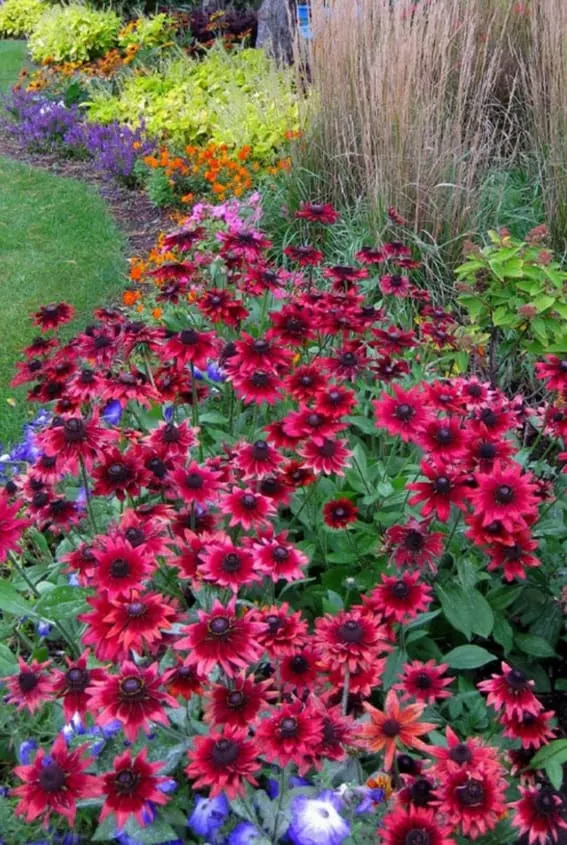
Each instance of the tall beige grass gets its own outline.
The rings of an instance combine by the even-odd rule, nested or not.
[[[539,175],[542,185],[542,193],[547,219],[553,233],[555,245],[565,251],[567,246],[567,0],[531,0],[529,17],[530,31],[530,43],[522,64],[523,76],[522,80],[526,101],[526,128],[529,144],[536,155],[540,171]]]
[[[381,207],[392,205],[417,229],[437,239],[464,232],[478,213],[478,185],[498,156],[510,153],[512,111],[509,102],[517,80],[511,56],[509,23],[512,0],[422,0],[412,14],[404,0],[333,0],[312,0],[313,39],[307,51],[312,91],[304,106],[305,129],[304,166],[325,174],[331,197],[350,202],[362,197]]]

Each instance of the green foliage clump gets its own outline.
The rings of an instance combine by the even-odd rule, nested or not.
[[[30,34],[46,10],[46,4],[41,0],[6,0],[0,7],[0,37],[14,37],[19,38]]]
[[[490,243],[482,249],[473,247],[462,265],[455,270],[458,278],[459,304],[466,312],[478,339],[491,337],[493,344],[496,335],[518,351],[524,350],[537,354],[544,352],[567,352],[567,300],[566,296],[567,274],[551,252],[542,242],[546,234],[545,227],[539,227],[528,234],[525,241],[512,238],[507,231],[489,233]]]
[[[88,107],[89,119],[104,123],[119,120],[133,125],[143,121],[149,134],[165,138],[178,145],[191,144],[222,143],[233,149],[249,146],[254,150],[255,157],[269,159],[280,145],[287,130],[297,129],[298,113],[297,100],[290,71],[278,69],[262,51],[249,48],[229,53],[219,45],[212,48],[201,62],[183,56],[170,62],[165,68],[140,71],[125,78],[120,91],[116,95],[103,90],[95,91]]]
[[[141,48],[147,48],[156,47],[162,45],[170,40],[173,34],[174,28],[174,22],[166,13],[161,13],[150,17],[144,16],[128,23],[120,32],[118,38],[119,46],[125,49],[134,46]]]
[[[64,7],[52,7],[40,19],[29,40],[29,49],[33,60],[39,62],[88,61],[102,55],[116,45],[121,23],[120,17],[113,11],[98,11],[78,4]]]

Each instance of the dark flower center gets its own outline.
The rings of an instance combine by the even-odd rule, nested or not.
[[[451,489],[451,482],[449,478],[445,476],[439,476],[434,480],[433,485],[435,492],[442,495],[445,495],[449,493]]]
[[[272,496],[276,494],[279,490],[281,486],[277,478],[273,476],[267,476],[262,479],[260,486],[260,491],[263,495]]]
[[[437,429],[435,437],[438,443],[443,445],[447,445],[451,443],[454,439],[453,433],[449,428],[445,427],[441,427]]]
[[[39,787],[45,792],[54,793],[60,790],[64,787],[66,779],[66,774],[63,768],[55,762],[52,762],[44,766],[43,766],[39,775]]]
[[[506,681],[508,685],[514,690],[522,690],[527,688],[527,678],[526,674],[522,671],[518,669],[511,669],[506,675]]]
[[[60,306],[57,304],[49,304],[42,309],[44,316],[49,317],[54,317],[59,315],[60,311]]]
[[[414,828],[407,832],[404,840],[403,845],[430,845],[431,841],[428,831],[424,829]]]
[[[115,462],[109,466],[107,472],[108,478],[113,482],[123,482],[127,481],[130,475],[130,470],[128,466],[122,463]]]
[[[167,467],[164,461],[157,457],[152,457],[146,464],[146,468],[154,475],[159,479],[163,478],[167,473]]]
[[[126,540],[135,548],[145,541],[145,535],[143,531],[139,528],[132,526],[126,530],[124,535]]]
[[[132,769],[123,769],[114,777],[114,788],[119,795],[130,795],[135,792],[140,780],[140,774]]]
[[[393,718],[389,718],[383,723],[382,727],[382,731],[383,735],[389,738],[392,738],[398,735],[400,731],[400,724],[397,720]]]
[[[416,552],[421,550],[425,544],[425,538],[421,532],[415,529],[409,529],[405,536],[404,544],[407,549]]]
[[[39,508],[43,507],[48,504],[49,500],[49,495],[44,491],[39,491],[33,495],[32,499],[32,503],[34,507]]]
[[[244,508],[248,510],[253,510],[256,506],[256,497],[252,494],[246,494],[241,498],[241,503]]]
[[[90,680],[88,671],[86,669],[79,667],[73,667],[68,670],[65,676],[67,688],[73,692],[83,692],[88,685]]]
[[[181,434],[178,428],[173,423],[169,423],[163,428],[162,438],[165,443],[175,443],[180,440]]]
[[[319,448],[320,454],[324,457],[333,457],[335,453],[336,449],[336,445],[333,441],[329,439],[325,439],[323,443]]]
[[[480,385],[474,383],[466,386],[465,391],[469,396],[473,398],[479,398],[482,394],[482,389]]]
[[[396,407],[394,412],[394,416],[398,419],[402,421],[408,421],[412,419],[415,414],[415,409],[410,405],[406,403],[402,403]]]
[[[193,329],[186,329],[181,332],[179,336],[180,341],[185,345],[197,345],[199,338],[198,333]]]
[[[535,804],[539,813],[545,816],[554,814],[557,809],[557,804],[555,800],[555,793],[551,790],[543,787],[535,799]]]
[[[312,413],[307,416],[306,421],[307,425],[313,428],[320,426],[324,421],[321,415],[316,413]]]
[[[487,442],[483,442],[480,446],[479,451],[479,458],[487,460],[493,459],[497,453],[497,447],[492,443]]]
[[[466,783],[456,788],[457,799],[460,804],[465,807],[476,807],[483,804],[485,796],[484,786],[481,782],[473,778],[472,778]]]
[[[65,440],[69,443],[77,443],[83,441],[86,437],[86,427],[84,421],[75,417],[70,419],[66,420],[63,426]]]
[[[40,460],[40,464],[46,469],[51,469],[55,467],[56,463],[56,456],[44,455]]]
[[[227,572],[236,572],[241,569],[242,563],[240,556],[233,552],[228,554],[223,558],[222,565],[222,569]]]
[[[110,573],[112,577],[118,579],[129,577],[131,570],[130,562],[123,558],[116,558],[112,563],[110,567]]]
[[[289,557],[289,551],[286,547],[279,545],[281,546],[276,546],[273,550],[272,555],[273,559],[278,563],[282,563],[286,561]]]
[[[238,742],[224,738],[217,741],[213,746],[211,754],[214,764],[218,766],[226,766],[230,765],[236,761],[240,752],[240,746]]]
[[[20,672],[19,679],[18,679],[20,688],[22,692],[27,693],[32,691],[37,685],[39,681],[39,678],[35,672],[27,671]]]
[[[407,599],[410,594],[410,589],[408,585],[402,580],[398,580],[392,585],[391,590],[392,595],[397,599]]]
[[[357,620],[348,620],[340,626],[338,632],[340,639],[347,643],[355,644],[360,643],[364,635],[364,628]]]
[[[287,319],[285,326],[287,332],[293,335],[298,335],[302,334],[305,329],[305,325],[303,321],[296,317],[291,317]],[[311,250],[308,251],[311,252]]]
[[[82,384],[92,384],[95,380],[95,372],[88,368],[86,368],[81,371],[80,380]]]
[[[295,655],[291,661],[290,666],[292,670],[295,674],[302,674],[308,671],[309,667],[309,663],[307,659],[302,655]]]
[[[411,798],[413,804],[419,807],[424,807],[428,805],[432,798],[433,788],[431,782],[424,778],[419,778],[411,785]]]
[[[127,605],[127,613],[129,617],[134,618],[139,618],[143,616],[147,613],[147,605],[142,602],[138,601],[134,601]]]
[[[464,743],[460,743],[452,748],[449,754],[449,758],[454,762],[460,765],[470,762],[472,758],[472,753],[469,747]]]
[[[246,701],[246,698],[243,692],[238,690],[236,690],[229,693],[227,697],[227,703],[230,709],[238,709],[242,708]]]
[[[279,728],[279,733],[281,737],[286,738],[294,738],[297,734],[299,725],[297,719],[292,717],[286,717],[281,721]]]
[[[431,677],[426,671],[422,671],[417,674],[415,681],[416,685],[418,689],[425,690],[429,689],[433,686],[433,682]]]
[[[258,339],[254,341],[253,346],[254,351],[260,353],[264,353],[268,351],[270,347],[269,342],[264,339]]]
[[[510,485],[502,484],[496,489],[496,493],[495,497],[498,504],[509,504],[513,501],[515,497],[513,488]]]
[[[218,306],[221,304],[223,300],[221,296],[217,295],[213,295],[210,299],[210,304],[214,306]]]
[[[498,417],[495,412],[488,408],[484,408],[480,415],[482,422],[489,427],[494,427],[498,422]]]
[[[208,627],[209,632],[215,636],[219,636],[220,637],[226,635],[230,629],[231,625],[229,617],[217,616],[209,622]]]
[[[134,387],[138,384],[138,380],[134,374],[130,373],[123,373],[119,375],[117,380],[121,385]]]
[[[342,519],[347,516],[347,512],[345,508],[343,506],[339,506],[333,509],[333,516],[338,519]]]
[[[268,446],[267,441],[259,440],[254,443],[253,448],[253,456],[255,460],[262,460],[266,457],[268,450]]]
[[[400,773],[411,774],[415,773],[416,769],[416,761],[410,755],[406,754],[400,754],[397,758],[398,769]]]
[[[337,744],[339,741],[339,736],[335,726],[331,720],[325,716],[323,724],[323,737],[324,743],[328,746]]]
[[[252,384],[256,387],[266,387],[269,383],[269,375],[263,371],[259,371],[254,373],[251,380]]]
[[[274,615],[270,615],[265,618],[266,623],[269,627],[270,633],[275,634],[283,627],[284,623],[281,617]]]
[[[300,383],[303,387],[308,387],[312,385],[313,383],[313,377],[307,374],[303,374],[299,379]]]
[[[348,352],[341,354],[339,361],[343,366],[350,367],[357,365],[357,359],[356,355],[352,352]]]
[[[119,688],[121,696],[130,699],[139,699],[143,697],[144,693],[144,682],[141,678],[134,676],[128,676],[119,682]]]
[[[204,482],[202,475],[197,472],[192,472],[186,475],[184,484],[187,488],[195,490],[202,488]]]

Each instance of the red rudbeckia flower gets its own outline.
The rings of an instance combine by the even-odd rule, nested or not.
[[[423,403],[423,397],[419,388],[413,388],[407,391],[394,384],[392,388],[395,396],[383,394],[382,398],[373,402],[377,427],[386,429],[390,435],[400,436],[405,442],[415,440],[426,419],[426,414]]]
[[[5,562],[9,552],[14,552],[19,550],[19,542],[24,531],[32,523],[31,519],[18,518],[17,514],[21,508],[21,503],[10,503],[6,492],[2,491],[0,495],[0,562]]]
[[[116,441],[120,434],[116,431],[107,429],[100,425],[96,416],[87,419],[79,415],[74,415],[61,419],[57,419],[53,424],[38,435],[37,440],[37,446],[48,454],[56,456],[58,469],[75,473],[81,460],[88,469],[92,464],[93,460],[102,456],[111,444]]]
[[[188,701],[195,694],[202,695],[202,685],[205,678],[197,673],[194,666],[188,665],[187,661],[179,661],[176,665],[164,673],[163,678],[163,684],[166,689],[171,695],[181,697]]]
[[[188,452],[196,443],[196,439],[195,432],[189,424],[185,421],[177,424],[173,422],[163,422],[153,429],[147,440],[147,445],[162,453],[164,457],[176,457],[185,458]]]
[[[62,325],[71,321],[75,314],[75,309],[66,303],[61,302],[59,303],[52,303],[42,307],[33,315],[33,324],[40,327],[42,331],[47,331],[51,329],[55,329]]]
[[[236,455],[235,462],[238,468],[243,474],[245,480],[260,478],[277,472],[281,465],[282,457],[278,450],[273,447],[265,440],[260,439],[252,443],[245,443],[235,448]]]
[[[501,674],[492,674],[491,679],[481,682],[477,685],[479,690],[487,694],[487,704],[498,711],[504,711],[507,717],[511,718],[515,716],[520,718],[527,713],[538,715],[544,707],[533,693],[534,681],[529,679],[523,671],[512,667],[505,662],[501,662]]]
[[[45,670],[51,665],[49,660],[41,663],[34,659],[28,664],[19,656],[18,661],[20,670],[18,674],[5,679],[5,683],[8,689],[7,703],[15,704],[18,710],[27,709],[31,715],[37,710],[51,697],[53,684],[52,679],[45,674]]]
[[[291,351],[269,339],[261,337],[256,338],[242,331],[235,345],[235,354],[231,357],[227,367],[228,372],[239,370],[243,372],[254,372],[258,370],[266,370],[277,372],[288,367],[292,358]]]
[[[557,355],[546,355],[543,362],[536,363],[535,368],[537,376],[544,381],[548,389],[563,392],[567,387],[567,358],[562,358]]]
[[[235,594],[242,587],[261,580],[264,573],[256,568],[253,554],[249,549],[234,545],[228,536],[225,540],[220,540],[205,544],[200,556],[199,575],[205,580],[214,584],[218,587],[231,589]]]
[[[450,837],[452,829],[445,821],[437,817],[433,810],[421,807],[410,807],[406,809],[396,807],[385,815],[379,830],[380,840],[384,845],[455,845],[455,840]]]
[[[193,780],[193,789],[209,787],[211,798],[223,792],[230,801],[244,793],[246,784],[257,786],[257,779],[253,776],[260,771],[261,765],[257,759],[258,749],[254,741],[248,740],[248,730],[231,727],[226,727],[223,732],[213,732],[206,736],[195,737],[193,750],[188,753],[190,762],[185,771],[188,777]]]
[[[121,452],[117,449],[111,449],[102,456],[102,462],[96,465],[92,471],[93,487],[93,495],[109,496],[113,494],[121,501],[125,500],[126,495],[135,496],[139,494],[141,485],[141,476],[139,462],[131,452]]]
[[[134,590],[127,596],[118,596],[109,598],[110,607],[103,621],[109,626],[106,637],[114,643],[122,656],[127,656],[131,649],[141,654],[145,651],[155,653],[156,648],[164,639],[163,631],[169,630],[176,620],[177,612],[171,601],[158,592],[141,592]]]
[[[105,538],[101,547],[93,552],[97,563],[95,575],[99,589],[107,590],[110,595],[128,593],[133,589],[139,588],[142,582],[151,576],[155,568],[155,563],[146,556],[142,554],[139,548],[133,548],[127,541],[120,538]]]
[[[147,761],[147,751],[145,747],[135,758],[127,751],[113,759],[113,771],[105,773],[102,777],[102,792],[107,796],[99,815],[99,821],[103,821],[112,812],[115,816],[118,829],[122,828],[133,815],[141,826],[145,824],[144,812],[150,804],[165,805],[170,798],[158,787],[169,780],[166,776],[160,776],[156,773],[165,766],[165,762],[155,762],[151,763]]]
[[[536,750],[553,738],[556,732],[550,725],[550,721],[556,714],[552,711],[541,711],[536,715],[529,713],[525,713],[520,717],[516,716],[508,717],[505,712],[501,714],[500,718],[503,728],[503,735],[508,738],[520,740],[522,748]]]
[[[62,736],[58,736],[53,745],[49,756],[40,748],[32,764],[16,766],[13,773],[25,783],[13,790],[13,794],[19,797],[19,802],[15,810],[16,815],[22,815],[28,824],[43,816],[46,824],[53,812],[66,818],[70,826],[74,824],[76,813],[76,805],[79,800],[99,796],[101,791],[99,779],[84,772],[91,761],[81,760],[82,747],[69,751]]]
[[[218,349],[218,343],[214,332],[200,332],[192,328],[188,328],[176,333],[172,333],[158,352],[159,357],[164,361],[173,361],[178,370],[184,369],[189,364],[194,367],[205,368],[208,360],[216,357]]]
[[[388,295],[400,298],[404,298],[409,295],[411,287],[409,277],[397,273],[389,273],[382,276],[379,281],[379,286],[383,295],[388,296]]]
[[[188,664],[196,667],[198,673],[204,676],[218,666],[231,678],[260,658],[262,651],[256,637],[264,629],[261,624],[252,620],[249,613],[237,615],[235,597],[225,607],[216,599],[210,612],[198,610],[198,621],[187,626],[184,631],[185,636],[178,640],[174,647],[181,650],[189,649]]]
[[[281,656],[279,668],[281,680],[285,691],[299,697],[305,693],[317,687],[317,680],[320,670],[320,654],[309,644],[293,653]]]
[[[537,489],[530,473],[523,473],[522,467],[518,464],[512,464],[502,467],[499,463],[495,463],[493,470],[490,474],[480,473],[474,474],[479,487],[469,491],[470,500],[474,510],[483,515],[483,526],[499,520],[507,531],[512,531],[516,528],[525,527],[529,518],[537,515],[538,498],[535,494]]]
[[[259,712],[267,708],[269,699],[277,696],[277,692],[272,685],[272,680],[258,681],[253,677],[247,677],[243,676],[234,679],[229,686],[221,683],[210,686],[205,703],[205,721],[218,726],[225,725],[249,729],[254,722]]]
[[[464,454],[467,448],[467,440],[465,432],[458,419],[453,418],[439,418],[428,421],[421,429],[417,438],[418,445],[427,453],[428,457],[439,458],[450,461],[460,457]]]
[[[440,522],[445,522],[449,520],[452,504],[461,510],[465,510],[465,499],[467,490],[458,476],[449,466],[438,459],[434,462],[430,461],[422,461],[420,465],[421,472],[427,477],[428,481],[419,481],[408,484],[407,489],[416,492],[409,500],[409,504],[413,506],[423,503],[421,514],[425,518],[434,514]]]
[[[521,836],[526,836],[530,845],[545,845],[558,841],[560,829],[567,830],[567,821],[565,817],[565,802],[559,794],[548,787],[520,788],[521,799],[508,805],[515,810],[511,822],[512,826],[519,829]]]
[[[280,580],[292,581],[304,578],[304,571],[309,562],[308,557],[288,540],[288,532],[282,532],[276,535],[269,531],[252,542],[251,549],[257,566],[276,583]]]
[[[339,212],[335,210],[331,204],[327,203],[323,203],[301,202],[300,209],[295,212],[295,218],[304,219],[310,222],[317,222],[325,224],[332,224],[336,223],[340,216]]]
[[[498,775],[501,770],[500,752],[498,748],[485,744],[481,739],[474,737],[461,741],[451,727],[447,726],[446,731],[447,746],[433,746],[428,753],[435,759],[429,770],[439,781],[443,781],[449,774],[461,771],[467,771],[473,778],[476,772],[486,772],[492,770]]]
[[[533,568],[538,568],[541,564],[540,560],[530,553],[539,546],[529,531],[521,529],[515,531],[510,537],[511,542],[494,542],[487,550],[490,559],[487,568],[488,572],[501,568],[503,569],[503,576],[506,581],[511,581],[517,578],[524,580],[526,576],[526,569]]]
[[[369,597],[365,598],[365,603],[373,611],[384,615],[387,619],[400,623],[405,623],[414,618],[421,612],[427,611],[432,600],[431,589],[428,585],[421,581],[419,572],[404,572],[397,576],[388,576],[384,574],[381,577],[381,583],[374,588]]]
[[[141,728],[149,731],[152,722],[169,726],[169,721],[164,711],[164,706],[177,707],[177,701],[171,696],[161,690],[161,678],[157,665],[142,668],[129,661],[125,661],[117,675],[109,675],[100,681],[96,681],[86,691],[90,698],[88,706],[90,711],[95,717],[96,723],[103,726],[116,719],[122,722],[125,735],[131,742],[135,741]]]
[[[297,766],[300,775],[304,774],[313,764],[312,754],[315,747],[320,746],[323,736],[323,719],[321,713],[312,705],[297,701],[290,704],[285,704],[271,711],[270,715],[259,723],[256,733],[256,739],[264,757],[282,767],[292,763]]]
[[[435,559],[440,558],[445,542],[445,535],[440,532],[433,532],[429,530],[430,520],[419,521],[411,517],[405,525],[395,525],[387,529],[385,536],[387,547],[391,554],[391,560],[398,567],[402,569],[409,566],[421,568],[429,567],[434,573],[436,569]]]
[[[314,642],[320,652],[322,661],[330,666],[340,663],[347,665],[351,672],[367,667],[373,663],[378,655],[389,649],[384,633],[373,617],[361,607],[353,606],[347,611],[342,611],[335,615],[327,614],[321,618],[317,619]]]
[[[256,492],[250,487],[244,489],[233,487],[231,491],[222,496],[219,503],[222,512],[230,516],[229,527],[240,526],[246,531],[267,526],[271,518],[275,516],[277,510],[272,501],[268,498]]]
[[[252,610],[250,617],[256,622],[260,623],[261,630],[257,633],[257,640],[270,657],[277,658],[294,653],[306,644],[308,639],[308,625],[301,615],[301,611],[291,612],[288,604],[284,602],[281,605]]]
[[[228,376],[228,380],[232,383],[236,394],[238,398],[242,399],[245,404],[250,404],[254,403],[259,404],[266,403],[271,405],[276,403],[280,397],[280,393],[279,389],[281,384],[279,377],[270,371],[263,369],[259,369],[255,371],[241,372],[234,372]]]
[[[291,245],[283,249],[283,254],[287,256],[292,261],[297,263],[301,266],[318,266],[323,260],[324,256],[322,252],[313,246],[305,244],[297,246]]]
[[[305,467],[319,473],[342,476],[346,467],[349,466],[349,459],[352,453],[347,447],[347,440],[325,438],[318,440],[310,439],[300,448],[299,453],[304,461]]]
[[[503,768],[497,773],[492,769],[485,773],[477,770],[472,777],[466,768],[447,775],[438,787],[439,800],[435,802],[438,806],[438,812],[448,820],[453,827],[458,827],[461,834],[473,840],[488,833],[496,827],[506,808],[504,795],[507,784],[503,776]]]
[[[400,682],[394,685],[393,689],[401,691],[403,699],[414,698],[418,701],[431,705],[440,700],[450,697],[451,693],[445,688],[456,679],[452,677],[443,677],[448,667],[448,664],[436,664],[435,660],[431,659],[425,663],[417,660],[405,664]]]
[[[220,487],[221,473],[216,472],[205,466],[192,461],[189,466],[175,470],[171,475],[171,485],[170,496],[180,498],[186,503],[203,505],[216,499]]]
[[[330,527],[336,529],[343,529],[349,524],[357,520],[358,510],[351,500],[343,497],[343,498],[334,499],[326,503],[323,507],[324,522]]]
[[[222,244],[221,254],[225,255],[229,253],[238,258],[242,258],[249,262],[253,262],[260,258],[263,252],[271,246],[272,242],[263,235],[263,233],[249,229],[245,229],[229,228],[228,232],[221,232],[217,234],[217,238]]]
[[[65,719],[70,721],[73,716],[77,712],[82,715],[86,713],[89,696],[87,695],[86,690],[94,681],[102,681],[105,677],[105,672],[99,668],[88,669],[87,664],[90,650],[86,649],[75,661],[66,656],[67,668],[64,672],[54,668],[52,691],[55,696],[63,699],[63,711]]]

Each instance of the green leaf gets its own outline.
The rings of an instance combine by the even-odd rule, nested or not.
[[[56,621],[76,616],[87,608],[86,599],[86,591],[77,587],[65,586],[58,586],[43,594],[37,603],[35,607],[37,614],[47,619],[55,620]]]
[[[538,313],[544,312],[555,304],[555,297],[543,294],[534,298],[531,304],[537,309]]]
[[[514,635],[512,627],[503,616],[498,616],[495,621],[492,635],[495,641],[503,648],[505,653],[507,654],[512,650],[514,643]]]
[[[496,660],[496,657],[485,649],[475,645],[465,645],[453,649],[449,653],[444,656],[443,661],[448,664],[451,668],[467,670],[481,667],[492,661]]]
[[[407,654],[404,650],[397,648],[388,655],[386,666],[382,678],[382,682],[384,689],[388,690],[393,684],[402,670],[404,665],[407,661]]]
[[[164,820],[158,817],[150,825],[142,827],[131,817],[124,827],[124,832],[142,845],[160,845],[165,842],[176,840],[178,838],[175,830]]]
[[[544,638],[531,634],[517,633],[515,638],[517,646],[526,654],[538,658],[547,658],[554,657],[556,653],[550,644]]]
[[[0,676],[5,676],[13,674],[18,670],[18,662],[16,657],[9,648],[9,647],[2,643],[0,643]]]
[[[494,627],[494,615],[490,606],[484,596],[478,590],[469,590],[468,597],[471,604],[472,631],[485,639],[489,637]]]
[[[530,768],[537,769],[545,769],[546,773],[555,789],[559,790],[562,784],[563,778],[563,764],[567,762],[567,739],[560,739],[551,742],[539,749],[530,761]]]
[[[32,607],[9,582],[2,580],[0,583],[0,610],[18,616],[34,616],[36,615]]]
[[[445,587],[437,586],[437,592],[444,615],[453,628],[463,633],[468,640],[472,638],[473,624],[470,607],[465,593],[460,587],[448,585]]]

